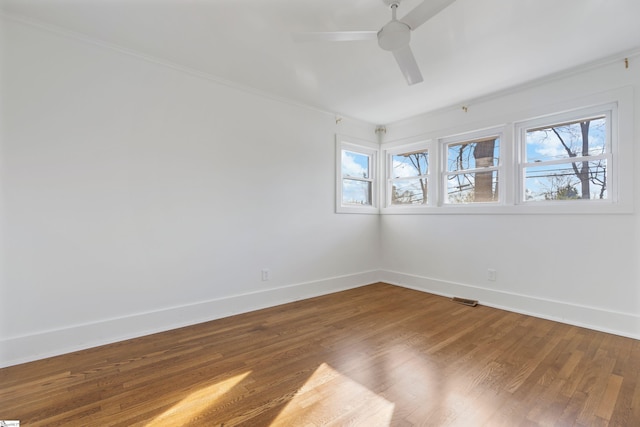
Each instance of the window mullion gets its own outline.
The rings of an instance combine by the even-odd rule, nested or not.
[[[587,161],[607,160],[611,157],[609,153],[602,154],[593,156],[582,156],[566,158],[557,160],[547,161],[531,162],[523,163],[523,168],[532,167],[537,167],[549,165],[554,165],[572,163],[581,163]]]

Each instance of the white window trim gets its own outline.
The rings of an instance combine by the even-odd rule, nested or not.
[[[515,118],[510,114],[512,121],[501,126],[486,127],[482,130],[467,132],[469,126],[464,124],[465,130],[459,133],[454,129],[449,129],[446,133],[450,136],[438,135],[438,131],[401,140],[384,143],[385,155],[382,160],[386,162],[388,152],[403,152],[418,140],[429,144],[430,171],[431,177],[429,181],[429,203],[425,206],[388,206],[386,202],[380,212],[384,214],[492,214],[626,214],[634,212],[634,181],[633,177],[634,165],[634,131],[633,88],[622,87],[551,105],[537,107],[520,111]],[[585,200],[524,203],[519,201],[523,190],[522,179],[521,152],[518,134],[522,125],[543,118],[579,115],[584,112],[605,110],[609,105],[616,105],[609,122],[611,143],[611,174],[608,178],[610,187],[610,198],[606,200]],[[500,203],[444,204],[443,175],[445,164],[442,141],[450,141],[454,138],[466,139],[472,135],[502,128],[500,162],[503,166],[500,172]],[[386,163],[380,169],[386,172],[382,178],[387,182]],[[434,204],[434,193],[439,200]],[[385,189],[384,200],[388,197]]]
[[[629,213],[633,211],[632,200],[632,180],[633,157],[630,152],[633,145],[633,130],[632,99],[626,91],[617,91],[616,96],[609,98],[609,102],[596,103],[587,107],[573,109],[554,114],[549,114],[531,119],[518,122],[514,124],[515,142],[517,157],[517,164],[515,200],[514,211],[526,213],[557,214],[578,214]],[[529,201],[524,200],[524,170],[526,166],[526,131],[531,128],[578,120],[603,114],[607,119],[607,156],[608,168],[607,172],[608,198],[604,200]]]
[[[510,195],[513,191],[513,174],[509,167],[503,167],[504,162],[510,162],[512,157],[511,147],[502,140],[511,140],[512,131],[510,126],[504,126],[500,125],[452,135],[440,138],[430,138],[420,137],[384,144],[388,147],[384,152],[385,163],[388,163],[389,155],[398,153],[411,151],[423,147],[429,149],[429,157],[428,192],[430,196],[426,205],[390,205],[388,164],[384,164],[386,189],[385,204],[381,210],[383,214],[487,214],[504,213],[512,199]],[[500,137],[500,160],[497,168],[499,172],[501,189],[498,202],[482,203],[454,204],[444,203],[444,198],[446,182],[443,181],[443,177],[446,173],[446,151],[443,147],[449,143],[467,141],[493,135]]]
[[[503,158],[505,149],[504,127],[496,127],[462,134],[456,136],[443,138],[439,140],[439,147],[441,153],[439,167],[438,206],[456,209],[466,209],[473,206],[473,207],[482,209],[505,205],[505,191],[502,187],[501,182],[506,180],[504,162]],[[472,173],[493,170],[497,171],[498,175],[499,188],[498,201],[494,202],[462,203],[458,204],[446,202],[447,186],[447,176],[453,173],[447,170],[447,155],[448,151],[445,147],[452,144],[468,142],[489,138],[494,136],[500,139],[500,149],[498,165],[485,169],[481,168],[459,171],[455,173]]]
[[[379,189],[379,144],[355,138],[342,135],[336,135],[336,175],[336,213],[380,214],[379,203],[380,198]],[[348,150],[357,153],[361,153],[370,156],[370,177],[372,186],[371,193],[371,205],[364,205],[360,206],[354,205],[344,205],[342,202],[343,198],[342,173],[342,150]]]
[[[384,179],[385,183],[384,194],[384,203],[383,210],[388,213],[407,213],[408,210],[418,214],[436,205],[436,198],[432,196],[437,194],[433,172],[434,152],[434,141],[430,140],[419,140],[421,141],[404,143],[384,150],[384,167],[385,175]],[[428,196],[426,204],[406,205],[395,205],[391,204],[392,181],[393,183],[392,173],[393,165],[391,160],[394,155],[404,153],[424,150],[428,151],[429,164],[426,176],[427,182]]]
[[[579,204],[609,204],[616,203],[618,199],[617,195],[618,179],[617,166],[613,159],[613,153],[617,151],[617,139],[613,132],[617,118],[617,103],[575,110],[558,114],[553,114],[521,122],[515,124],[516,146],[518,161],[516,204],[526,206],[549,205],[557,206]],[[528,201],[525,197],[525,171],[528,167],[532,167],[536,164],[528,162],[526,156],[526,143],[527,131],[531,129],[550,126],[559,123],[573,122],[603,115],[606,119],[606,127],[605,154],[594,157],[594,159],[607,159],[607,191],[609,198],[602,200],[570,200]],[[541,162],[548,165],[572,163],[568,158],[558,160]]]

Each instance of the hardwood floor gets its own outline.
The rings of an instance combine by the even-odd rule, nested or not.
[[[0,419],[21,419],[21,426],[207,426],[219,425],[286,426],[352,425],[371,426],[575,426],[640,426],[640,341],[480,306],[474,308],[456,304],[445,298],[384,284],[373,285],[245,314],[0,370]]]

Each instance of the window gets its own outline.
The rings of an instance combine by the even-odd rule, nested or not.
[[[620,88],[554,104],[551,111],[547,105],[508,114],[519,119],[498,125],[494,119],[478,130],[468,127],[478,123],[462,123],[459,128],[448,128],[444,135],[436,131],[383,144],[384,156],[378,160],[378,144],[341,138],[337,141],[337,212],[400,214],[559,214],[630,213],[634,207],[633,151],[634,135],[633,93],[629,88]],[[384,185],[378,187],[377,179],[384,179]]]
[[[445,167],[442,176],[443,200],[445,204],[493,203],[500,201],[499,184],[500,152],[500,133],[480,135],[476,137],[460,139],[448,139],[443,141],[443,148],[445,160]]]
[[[429,152],[424,143],[387,151],[387,206],[410,205],[418,206],[428,204],[428,198]]]
[[[377,145],[361,141],[355,143],[338,136],[337,143],[337,198],[336,202],[337,212],[346,213],[378,213],[377,194]]]
[[[611,199],[611,171],[612,163],[611,152],[611,126],[613,106],[597,110],[585,110],[576,113],[553,116],[518,124],[521,163],[520,168],[521,184],[520,189],[521,193],[519,198],[522,203],[573,201],[579,200],[604,201]]]
[[[341,154],[342,160],[342,205],[362,205],[371,206],[373,198],[373,180],[371,172],[372,170],[372,156],[369,154],[343,149]]]

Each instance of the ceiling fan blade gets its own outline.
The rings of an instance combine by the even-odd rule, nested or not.
[[[412,85],[424,81],[414,56],[409,46],[395,50],[392,52],[399,66],[409,85]]]
[[[443,10],[456,0],[426,0],[405,15],[400,21],[408,25],[413,30],[420,26]]]
[[[293,40],[297,42],[331,41],[350,41],[373,40],[377,40],[377,31],[344,31],[342,32],[309,32],[293,33],[292,36]]]

